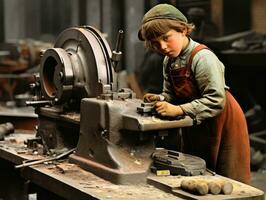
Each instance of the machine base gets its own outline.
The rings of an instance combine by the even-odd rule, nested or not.
[[[74,154],[69,155],[69,162],[77,164],[82,168],[89,171],[96,175],[109,181],[116,184],[120,184],[124,185],[131,184],[135,184],[146,183],[147,179],[146,179],[149,172],[144,170],[131,170],[126,172],[119,169],[114,169],[96,162]]]

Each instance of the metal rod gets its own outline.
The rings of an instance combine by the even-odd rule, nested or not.
[[[120,52],[121,50],[122,44],[123,34],[123,30],[120,29],[118,32],[116,44],[115,49],[116,52]]]
[[[112,56],[111,60],[112,60],[113,67],[116,73],[117,72],[121,70],[122,69],[118,69],[118,63],[121,59],[122,55],[121,47],[122,48],[123,31],[123,30],[120,29],[118,32],[115,48],[112,52]]]
[[[48,105],[52,105],[52,101],[46,100],[38,100],[36,101],[26,101],[26,105],[29,106],[37,106]]]
[[[46,159],[39,160],[35,161],[37,160],[31,162],[29,161],[26,163],[25,163],[18,165],[15,166],[15,169],[23,168],[24,167],[31,166],[44,163],[44,162],[48,162],[61,159],[62,158],[74,152],[75,148],[71,149],[65,152],[54,157],[44,158]]]

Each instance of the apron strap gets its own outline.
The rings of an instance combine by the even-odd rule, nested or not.
[[[206,45],[202,44],[200,44],[194,48],[191,53],[188,63],[188,67],[191,68],[192,62],[193,59],[196,53],[203,49],[209,49]]]

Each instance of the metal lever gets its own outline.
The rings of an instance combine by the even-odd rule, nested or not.
[[[121,70],[122,69],[118,69],[118,62],[121,60],[122,56],[121,45],[122,47],[123,32],[124,34],[123,30],[119,30],[118,32],[116,44],[115,48],[112,53],[112,58],[111,58],[113,66],[113,67],[116,73],[117,72]]]

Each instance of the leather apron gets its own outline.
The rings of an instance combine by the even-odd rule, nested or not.
[[[225,106],[222,112],[217,116],[204,120],[201,124],[186,128],[183,128],[182,138],[183,142],[183,149],[184,153],[198,156],[205,159],[208,168],[219,174],[247,184],[250,182],[250,150],[248,130],[245,117],[243,112],[237,101],[233,97],[228,90],[225,91],[226,99]],[[202,49],[208,49],[206,46],[201,44],[194,48],[191,54],[187,66],[177,69],[173,69],[169,68],[169,75],[179,104],[189,102],[197,98],[200,98],[200,93],[191,68],[192,61],[195,54]]]

